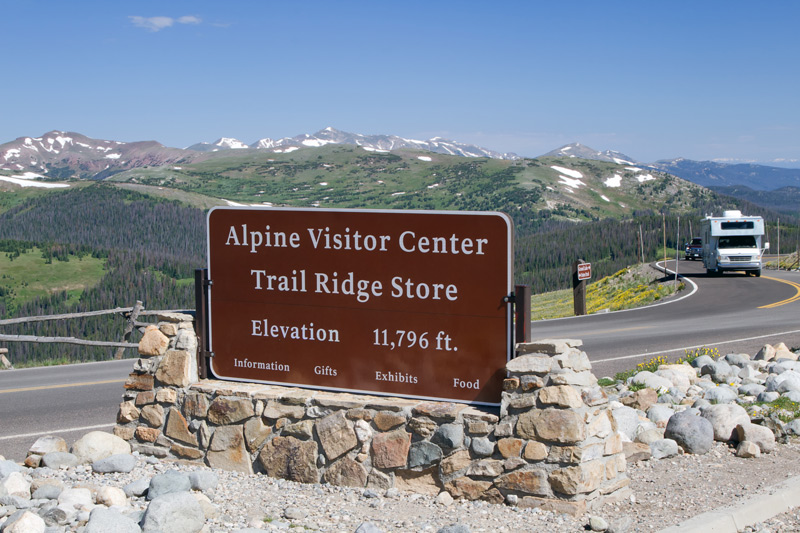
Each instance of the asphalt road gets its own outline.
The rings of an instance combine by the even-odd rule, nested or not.
[[[133,366],[133,360],[127,360],[0,371],[0,454],[11,460],[24,461],[27,451],[39,436],[51,434],[63,437],[69,445],[86,433],[92,430],[110,431],[116,421],[116,415],[123,391],[123,384]]]
[[[725,273],[722,277],[707,277],[701,262],[679,261],[679,273],[686,277],[687,288],[684,295],[692,291],[692,281],[698,289],[689,296],[679,296],[663,304],[634,310],[532,322],[532,338],[569,338],[580,339],[598,377],[633,368],[636,364],[662,354],[673,360],[683,355],[685,350],[705,346],[718,348],[722,354],[736,352],[754,354],[766,343],[774,344],[782,341],[790,348],[800,347],[800,272],[764,271],[760,278],[750,277],[738,272]],[[674,270],[675,262],[670,260],[668,268]]]
[[[533,338],[574,338],[584,340],[583,348],[592,360],[595,374],[599,377],[634,367],[638,363],[660,354],[676,359],[684,354],[684,350],[703,346],[718,347],[721,353],[742,352],[754,354],[766,343],[784,342],[791,348],[800,347],[800,273],[765,271],[761,278],[748,277],[737,273],[727,273],[721,277],[707,277],[700,262],[680,261],[679,272],[687,276],[688,294],[692,291],[692,281],[698,289],[689,296],[680,296],[666,303],[642,309],[555,320],[532,322]],[[131,370],[133,360],[0,371],[0,455],[16,461],[23,461],[27,451],[39,436],[50,434],[59,435],[71,444],[85,433],[94,429],[108,431],[113,427],[123,391],[122,385]]]

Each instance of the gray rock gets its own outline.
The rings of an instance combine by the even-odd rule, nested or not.
[[[786,425],[786,430],[792,434],[796,435],[800,435],[800,419],[795,419],[791,421]]]
[[[675,440],[687,453],[698,454],[704,454],[708,452],[713,444],[714,436],[713,426],[710,422],[701,416],[697,416],[687,410],[676,414],[671,417],[668,422],[665,431],[665,438]]]
[[[494,453],[495,443],[486,437],[477,437],[472,439],[471,446],[473,452],[476,456],[481,457],[486,457],[490,456]]]
[[[129,473],[136,467],[136,457],[130,454],[115,454],[103,459],[96,461],[92,465],[93,471],[97,473]]]
[[[22,472],[24,468],[10,460],[0,460],[0,479],[5,477],[14,472]]]
[[[800,392],[796,391],[789,391],[781,394],[781,397],[785,397],[791,401],[798,403],[800,403]]]
[[[285,519],[292,520],[301,520],[307,516],[307,512],[299,507],[287,507],[284,511],[283,515]]]
[[[32,496],[33,499],[41,499],[54,500],[58,499],[59,494],[62,492],[63,488],[55,485],[48,484],[41,486],[35,490]]]
[[[785,378],[777,385],[776,392],[783,393],[792,391],[796,392],[800,392],[800,374],[794,371],[787,371],[780,375],[780,376]]]
[[[125,493],[127,497],[140,497],[147,493],[150,486],[150,479],[146,478],[141,478],[126,485],[122,488]]]
[[[738,388],[738,392],[740,395],[751,396],[757,396],[765,391],[765,386],[760,384],[752,383],[742,385]]]
[[[738,396],[737,390],[728,386],[720,386],[705,391],[703,397],[711,403],[722,404],[734,402]]]
[[[737,376],[742,379],[752,379],[756,378],[759,374],[758,370],[751,365],[747,365],[738,372]]]
[[[631,378],[630,383],[643,385],[658,392],[663,390],[664,391],[668,390],[674,386],[673,382],[669,379],[652,373],[648,371],[642,371]]]
[[[661,459],[678,455],[679,452],[678,447],[678,443],[672,439],[661,439],[650,443],[650,447],[653,459]]]
[[[775,437],[773,433],[769,428],[748,422],[736,425],[736,430],[739,442],[748,441],[758,445],[762,453],[769,453],[774,450],[776,446]]]
[[[27,509],[33,506],[29,498],[24,498],[20,496],[12,495],[6,495],[4,496],[0,496],[0,505],[5,506],[9,506],[14,507],[17,509]]]
[[[758,402],[770,403],[776,401],[780,397],[780,393],[773,391],[764,392],[760,393],[757,397]]]
[[[355,533],[384,533],[384,531],[372,523],[370,522],[363,522],[356,528]]]
[[[713,429],[715,440],[726,442],[734,438],[735,429],[738,424],[750,422],[750,418],[745,409],[739,405],[732,403],[730,404],[709,405],[701,409],[701,416],[711,422]]]
[[[41,514],[41,515],[47,527],[64,526],[70,522],[75,513],[68,513],[62,508],[58,507],[54,507]]]
[[[656,441],[663,439],[664,433],[664,429],[658,428],[653,428],[646,430],[642,431],[636,436],[635,442],[646,444],[650,444]]]
[[[10,533],[44,533],[46,525],[43,519],[33,512],[26,510],[19,510],[8,517],[2,527],[2,531]]]
[[[735,366],[742,368],[749,365],[750,359],[750,355],[743,353],[730,353],[725,356],[725,361],[729,363],[730,365]]]
[[[664,427],[670,417],[675,413],[674,409],[664,404],[655,404],[649,408],[647,412],[647,418],[657,426],[661,423],[660,427]]]
[[[739,369],[734,370],[734,369],[729,363],[724,360],[719,360],[714,363],[702,367],[700,374],[703,375],[710,375],[711,379],[716,383],[729,383],[738,373]]]
[[[98,431],[93,431],[84,435],[74,443],[71,450],[78,458],[81,463],[90,463],[115,454],[127,454],[131,453],[131,448],[130,444],[119,437],[109,433]]]
[[[192,490],[203,491],[210,490],[216,488],[219,482],[217,474],[210,470],[198,470],[190,473],[189,476]]]
[[[609,525],[607,521],[603,518],[598,516],[590,516],[589,521],[589,526],[592,531],[603,532],[607,531]]]
[[[141,529],[138,523],[131,519],[114,510],[101,507],[97,507],[91,512],[89,520],[84,530],[84,533],[141,533]]]
[[[636,433],[639,423],[639,416],[636,410],[630,407],[625,406],[621,406],[612,410],[612,414],[617,424],[618,430],[621,433],[627,436],[629,440],[633,441],[635,439]]]
[[[424,441],[413,443],[411,446],[408,457],[408,467],[410,468],[423,467],[431,465],[440,461],[443,455],[442,448],[430,442]]]
[[[77,456],[68,452],[51,452],[44,455],[42,459],[42,465],[55,470],[77,466],[80,462]]]
[[[761,453],[760,449],[758,445],[752,442],[747,441],[743,441],[738,444],[735,455],[742,458],[754,458],[759,457]]]
[[[703,355],[696,358],[692,361],[691,365],[696,368],[702,369],[702,367],[709,364],[712,364],[716,361],[708,355]]]
[[[703,398],[699,398],[692,404],[692,408],[699,409],[703,407],[704,406],[711,405],[711,402]]]
[[[200,503],[190,492],[172,492],[155,497],[149,504],[141,523],[143,532],[174,533],[198,533],[203,527],[205,519]]]
[[[437,444],[447,450],[458,448],[462,445],[464,439],[463,424],[444,424],[438,428],[431,438],[431,442]]]
[[[187,492],[191,490],[191,482],[188,475],[179,472],[171,469],[163,474],[159,474],[153,477],[150,481],[147,493],[147,500],[153,500],[161,496],[172,493]]]

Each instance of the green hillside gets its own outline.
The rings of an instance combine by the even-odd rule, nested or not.
[[[710,198],[707,190],[670,175],[606,162],[557,158],[506,160],[461,157],[407,150],[385,153],[345,145],[328,145],[320,148],[306,148],[287,153],[267,153],[248,150],[222,152],[205,161],[186,165],[130,170],[113,176],[107,181],[175,189],[239,203],[301,207],[347,207],[482,210],[546,209],[565,219],[585,220],[629,216],[637,210],[667,207],[676,211],[690,210],[699,200]]]

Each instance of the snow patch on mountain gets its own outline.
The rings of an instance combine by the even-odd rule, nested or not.
[[[622,186],[621,185],[622,178],[620,175],[616,174],[613,177],[609,178],[604,181],[605,186],[614,188]]]
[[[576,179],[581,179],[584,177],[582,173],[578,171],[558,166],[551,166],[552,169],[560,173]]]
[[[36,181],[37,178],[43,178],[44,176],[31,172],[27,172],[16,176],[0,176],[0,181],[4,181],[18,185],[22,187],[47,188],[66,188],[70,186],[68,184],[64,184]]]
[[[561,175],[559,176],[560,182],[568,187],[573,189],[578,188],[585,184],[579,179],[574,179]],[[569,191],[572,192],[574,191]]]

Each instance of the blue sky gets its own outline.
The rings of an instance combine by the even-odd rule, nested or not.
[[[532,157],[576,141],[600,150],[615,149],[643,162],[670,158],[755,160],[800,159],[800,2],[681,1],[473,2],[260,1],[216,2],[194,1],[60,1],[0,0],[0,45],[3,77],[0,81],[0,143],[53,130],[75,131],[94,138],[126,141],[153,140],[175,147],[232,136],[245,142],[311,133],[328,126],[355,133],[392,134],[420,140],[438,136]]]

